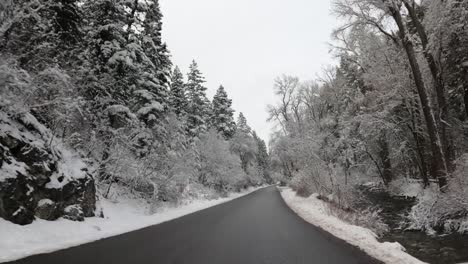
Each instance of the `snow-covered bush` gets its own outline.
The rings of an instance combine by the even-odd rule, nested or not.
[[[20,68],[17,61],[13,58],[9,57],[5,57],[0,60],[0,87],[2,87],[0,102],[0,106],[8,108],[11,113],[21,114],[30,112],[43,124],[52,131],[52,135],[49,144],[54,144],[55,138],[62,138],[64,142],[77,135],[76,132],[83,132],[83,129],[90,125],[85,112],[82,107],[82,99],[77,95],[77,91],[73,84],[70,76],[64,71],[55,67],[50,67],[36,73],[32,73]]]
[[[443,192],[440,192],[434,188],[429,188],[425,190],[419,195],[417,204],[412,209],[409,215],[410,229],[424,230],[430,233],[437,232],[455,232],[468,233],[468,154],[466,154],[456,161],[456,169],[452,174],[449,184]]]
[[[257,164],[259,163],[253,163],[252,166],[247,169],[247,173],[248,185],[251,186],[255,186],[260,185],[265,182],[265,179],[263,173],[263,168],[262,168]]]
[[[152,202],[157,203],[161,201],[176,203],[181,199],[185,186],[191,182],[195,174],[195,152],[185,146],[185,138],[182,132],[181,123],[173,115],[169,114],[165,124],[164,131],[146,128],[134,119],[135,115],[127,108],[121,106],[113,108],[113,114],[122,113],[118,120],[114,118],[114,124],[121,124],[114,129],[103,131],[102,136],[88,147],[98,162],[98,169],[100,173],[100,184],[109,191],[114,183],[126,188],[128,192]],[[105,191],[104,196],[109,193]]]
[[[253,137],[248,133],[237,131],[234,135],[229,141],[230,145],[230,151],[235,154],[239,156],[241,162],[241,166],[244,172],[248,173],[249,169],[254,165],[255,157],[257,150],[257,146],[255,141]]]
[[[0,59],[0,88],[1,86],[0,107],[9,107],[12,111],[23,112],[28,109],[26,100],[30,97],[33,90],[32,77],[27,71],[22,69],[18,67],[16,60],[9,57],[2,56]]]
[[[183,202],[189,202],[193,200],[208,199],[206,200],[216,199],[220,197],[220,194],[213,189],[203,185],[197,182],[193,182],[187,185],[186,185],[183,191],[182,197],[180,201]]]
[[[310,176],[300,173],[299,173],[292,178],[289,184],[289,185],[297,194],[298,195],[302,197],[308,197],[313,194],[316,190],[316,189]]]
[[[380,236],[389,231],[388,226],[384,222],[381,215],[381,210],[377,208],[370,207],[363,209],[358,210],[358,209],[347,207],[343,207],[336,203],[332,200],[328,200],[327,204],[328,213],[336,217],[354,225],[361,226],[370,229],[378,235]]]
[[[242,169],[239,157],[232,153],[231,153],[229,143],[222,138],[216,131],[211,130],[207,133],[202,135],[196,145],[196,150],[198,155],[199,177],[199,181],[205,185],[214,187],[218,192],[225,192],[229,189],[242,187],[248,185],[248,179],[246,174]]]

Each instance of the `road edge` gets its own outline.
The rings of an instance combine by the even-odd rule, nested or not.
[[[280,195],[287,206],[297,215],[305,221],[333,236],[355,247],[369,255],[371,257],[388,264],[392,264],[396,263],[403,264],[427,264],[405,252],[405,249],[399,243],[379,242],[376,235],[370,230],[365,228],[349,224],[333,216],[326,213],[324,207],[323,202],[317,199],[313,195],[307,198],[298,197],[290,188],[278,187]],[[322,208],[313,208],[318,206],[322,206]]]

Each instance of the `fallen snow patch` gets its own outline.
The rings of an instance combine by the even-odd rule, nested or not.
[[[377,235],[370,230],[362,227],[349,224],[327,213],[327,208],[325,203],[318,199],[316,195],[313,195],[308,198],[304,198],[297,196],[295,192],[290,189],[283,189],[281,192],[282,197],[289,207],[305,220],[310,223],[319,227],[337,237],[346,241],[350,244],[359,248],[371,256],[379,260],[389,264],[399,263],[400,264],[419,264],[424,263],[405,252],[404,247],[398,243],[382,242],[377,241]]]
[[[153,215],[146,215],[143,213],[144,209],[136,208],[134,201],[123,201],[118,203],[114,203],[108,200],[102,200],[101,205],[106,216],[105,218],[97,218],[99,217],[88,218],[83,222],[75,222],[64,219],[60,219],[56,221],[35,220],[32,224],[24,226],[17,225],[0,218],[0,262],[12,261],[36,254],[47,253],[91,242],[105,238],[133,231],[164,222],[232,200],[248,194],[259,189],[257,188],[238,193],[232,194],[227,197],[213,200],[197,200],[177,208],[166,208]]]

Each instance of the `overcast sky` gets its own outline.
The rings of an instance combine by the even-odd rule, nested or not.
[[[330,0],[159,0],[164,17],[163,36],[172,54],[172,61],[186,73],[189,65],[194,58],[197,62],[207,81],[208,93],[210,100],[221,83],[233,101],[236,117],[239,111],[244,113],[251,127],[257,131],[260,136],[267,140],[271,131],[271,126],[267,121],[266,105],[276,103],[272,88],[275,77],[284,74],[294,75],[304,79],[313,79],[322,68],[332,62],[328,45],[331,33],[336,24],[335,20],[330,13]]]

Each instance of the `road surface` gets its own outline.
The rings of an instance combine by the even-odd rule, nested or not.
[[[302,220],[284,203],[276,187],[269,187],[232,201],[168,222],[133,232],[49,254],[32,256],[12,263],[19,264],[186,264],[306,264],[329,264],[380,263],[357,249]]]

